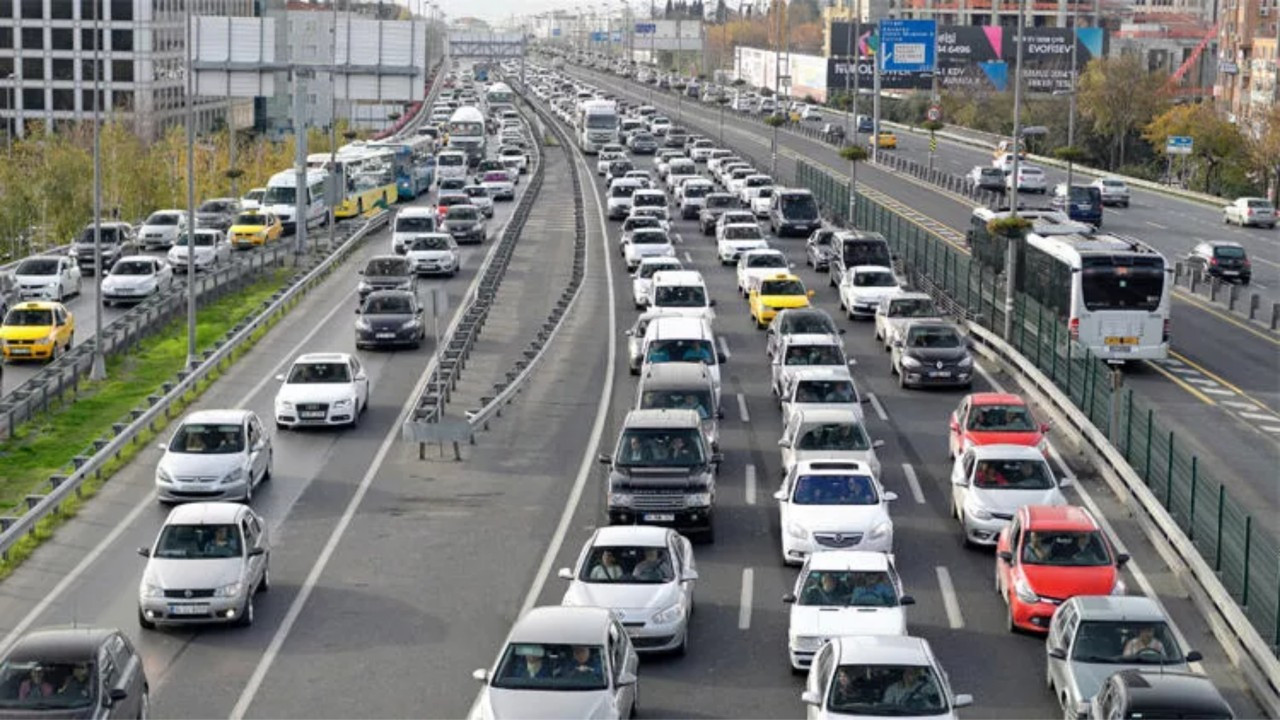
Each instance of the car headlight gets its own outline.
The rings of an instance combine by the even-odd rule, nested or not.
[[[235,468],[226,475],[222,480],[222,484],[234,484],[243,481],[245,477],[245,473],[243,468]]]
[[[612,507],[630,507],[633,502],[633,496],[631,493],[617,492],[609,493],[608,504]]]
[[[411,330],[420,325],[420,321],[416,319],[412,319],[405,322],[401,325],[400,330]]]
[[[891,522],[885,521],[875,526],[869,534],[868,539],[873,540],[879,540],[889,536],[892,532],[893,527]]]
[[[351,407],[352,405],[352,398],[338,400],[332,404],[335,409]]]
[[[364,281],[360,281],[357,286],[358,292],[367,293],[371,291],[372,287],[368,283]]]
[[[909,356],[902,356],[902,363],[905,367],[916,368],[922,367],[921,361],[916,358]]]
[[[140,591],[141,596],[145,598],[157,598],[163,596],[163,587],[144,581],[141,586]]]
[[[364,331],[369,331],[372,329],[370,323],[364,318],[358,318],[355,324],[357,329]]]
[[[1040,599],[1027,583],[1024,578],[1019,577],[1015,581],[1014,587],[1015,593],[1019,600],[1026,603],[1038,603]]]
[[[158,468],[156,472],[156,478],[158,482],[165,484],[169,484],[173,482],[173,477],[168,471],[163,468]]]
[[[965,509],[965,514],[968,516],[978,520],[991,520],[993,516],[986,508],[976,504],[966,504]]]
[[[294,405],[291,401],[283,400],[277,400],[277,406],[281,409],[290,411],[294,410]]]
[[[667,624],[678,621],[684,614],[684,608],[682,603],[678,602],[656,613],[652,616],[651,621],[656,624]]]
[[[973,357],[967,355],[959,361],[958,366],[962,368],[967,368],[972,367],[973,363]]]
[[[237,597],[240,593],[242,584],[239,581],[221,586],[215,589],[214,596],[217,597]]]
[[[793,522],[788,524],[786,530],[789,535],[794,538],[803,540],[808,538],[808,531],[800,524]]]
[[[690,493],[685,495],[686,504],[691,507],[706,507],[711,505],[711,493]]]
[[[795,650],[803,652],[815,652],[820,649],[825,640],[823,636],[797,636],[794,640]]]

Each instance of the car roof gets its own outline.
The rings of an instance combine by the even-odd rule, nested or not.
[[[233,524],[245,508],[243,504],[228,502],[195,502],[175,506],[166,518],[165,525],[177,524],[190,525],[219,524]]]
[[[27,301],[16,305],[11,309],[34,310],[52,310],[62,306],[61,304],[53,301]]]
[[[1127,669],[1114,674],[1129,695],[1125,716],[1132,717],[1186,717],[1233,716],[1231,709],[1210,678],[1194,673],[1169,670],[1149,670]]]
[[[888,272],[892,274],[894,272],[892,268],[884,265],[856,265],[849,268],[848,269],[855,272]]]
[[[852,375],[846,367],[824,366],[799,366],[794,369],[792,376],[795,382],[806,381],[816,381],[853,380]]]
[[[932,296],[927,293],[919,291],[902,291],[897,294],[887,299],[891,301],[912,300],[932,300]]]
[[[250,415],[251,411],[240,409],[209,409],[195,411],[185,416],[181,424],[196,423],[241,423]]]
[[[615,620],[612,612],[606,608],[590,607],[543,606],[533,608],[516,622],[508,637],[508,643],[544,643],[598,645],[604,644],[610,624]]]
[[[914,318],[908,320],[905,327],[908,330],[919,327],[933,327],[954,329],[959,333],[959,328],[957,324],[945,319],[937,318]]]
[[[124,256],[118,259],[117,262],[126,261],[159,261],[163,260],[159,256],[136,254],[134,255],[130,255]],[[197,232],[201,231],[197,228]],[[213,232],[217,232],[215,229]]]
[[[704,278],[698,270],[687,269],[671,270],[664,270],[654,273],[653,278],[654,284],[692,285],[701,285],[705,284]]]
[[[352,355],[345,353],[307,353],[296,358],[293,364],[309,363],[332,362],[349,362]]]
[[[659,316],[651,320],[648,331],[671,337],[698,338],[710,337],[712,333],[709,322],[704,317],[691,317],[683,315],[669,315],[665,316]]]
[[[852,406],[844,407],[822,406],[818,407],[802,405],[797,405],[797,420],[801,423],[850,423],[863,424],[863,418]]]
[[[696,410],[689,409],[641,409],[629,411],[623,425],[628,428],[636,427],[643,428],[671,428],[700,427],[702,421]]]
[[[1028,460],[1046,461],[1042,451],[1032,446],[1008,444],[976,445],[969,450],[976,459]]]
[[[1215,248],[1220,247],[1232,247],[1244,250],[1244,246],[1240,242],[1225,240],[1208,240],[1203,243]]]
[[[1168,618],[1157,603],[1149,597],[1142,595],[1124,595],[1120,596],[1106,595],[1076,596],[1069,601],[1075,603],[1079,616],[1083,620],[1150,622],[1167,622]]]
[[[620,525],[602,527],[597,529],[591,541],[591,546],[633,546],[666,547],[669,529],[664,527],[651,525]]]
[[[678,362],[649,364],[641,381],[640,386],[646,390],[658,387],[686,387],[692,384],[709,384],[711,380],[709,368],[704,363]]]
[[[837,571],[881,571],[888,570],[890,563],[889,554],[878,552],[847,550],[831,550],[811,554],[808,560],[808,570]]]
[[[872,664],[932,666],[932,653],[925,639],[904,635],[861,635],[838,638],[837,650],[839,654],[837,660],[837,664],[863,665]]]
[[[403,208],[397,211],[396,216],[398,218],[403,216],[424,217],[436,217],[436,212],[433,207],[423,206],[413,206]]]
[[[761,278],[762,281],[777,280],[791,280],[800,281],[800,278],[796,274],[785,272],[780,272],[768,277]]]
[[[1026,405],[1024,399],[1018,395],[1006,393],[974,393],[969,396],[970,405]]]
[[[1020,511],[1025,514],[1026,521],[1022,527],[1029,530],[1091,531],[1099,529],[1099,525],[1090,513],[1083,507],[1067,505],[1058,506],[1036,505],[1026,505]]]
[[[6,662],[25,662],[34,661],[51,663],[64,662],[95,661],[97,649],[106,638],[116,633],[116,629],[97,627],[80,627],[47,627],[32,631],[20,638],[5,656]]]

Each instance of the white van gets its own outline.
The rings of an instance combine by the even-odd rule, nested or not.
[[[442,180],[455,178],[466,180],[468,165],[466,152],[450,150],[438,153],[436,157],[436,179],[437,183]]]
[[[662,270],[654,273],[651,279],[647,304],[649,309],[666,311],[684,317],[702,318],[709,322],[715,320],[714,299],[710,298],[704,279],[698,270]]]
[[[672,362],[699,362],[707,366],[711,374],[715,394],[713,407],[720,407],[722,388],[720,366],[727,358],[718,350],[710,322],[702,318],[661,316],[654,319],[648,324],[643,345],[641,375],[650,365]]]
[[[435,208],[427,207],[405,207],[398,211],[393,222],[392,249],[394,253],[402,255],[406,253],[407,243],[417,236],[438,231],[438,216]]]
[[[279,218],[285,231],[295,230],[297,172],[291,169],[274,174],[268,182],[266,190],[261,202],[261,209],[274,215]],[[328,218],[329,206],[326,190],[329,174],[323,170],[307,169],[305,177],[308,195],[304,198],[305,226],[310,227],[323,223]]]

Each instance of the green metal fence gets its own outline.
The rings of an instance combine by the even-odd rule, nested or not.
[[[1274,653],[1280,654],[1280,546],[1274,536],[1255,527],[1252,517],[1200,463],[1188,443],[1162,422],[1151,404],[1128,389],[1113,391],[1113,369],[1070,340],[1065,325],[1054,314],[1023,293],[1015,295],[1012,345],[1050,378],[1125,457],[1212,568]],[[875,201],[859,194],[855,210],[859,229],[882,233],[896,252],[905,272],[915,284],[937,296],[949,310],[1000,334],[1004,323],[1004,280],[985,268],[965,252]],[[795,185],[811,189],[828,220],[848,226],[849,186],[847,177],[836,176],[805,161],[796,160]]]

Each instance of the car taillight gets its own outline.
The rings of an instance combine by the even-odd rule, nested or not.
[[[1162,342],[1166,343],[1170,340],[1171,334],[1171,319],[1166,318],[1163,322],[1162,335]]]
[[[1218,260],[1216,257],[1212,257],[1209,261],[1210,265],[1218,265]]]
[[[1254,212],[1253,208],[1249,207],[1251,208],[1247,208],[1246,213],[1249,216],[1253,216]]]
[[[1251,264],[1250,260],[1246,258],[1242,262],[1243,266],[1245,267],[1249,267],[1252,265]]]
[[[1074,340],[1079,340],[1079,327],[1080,323],[1079,318],[1071,318],[1069,321],[1069,331],[1070,337]]]

